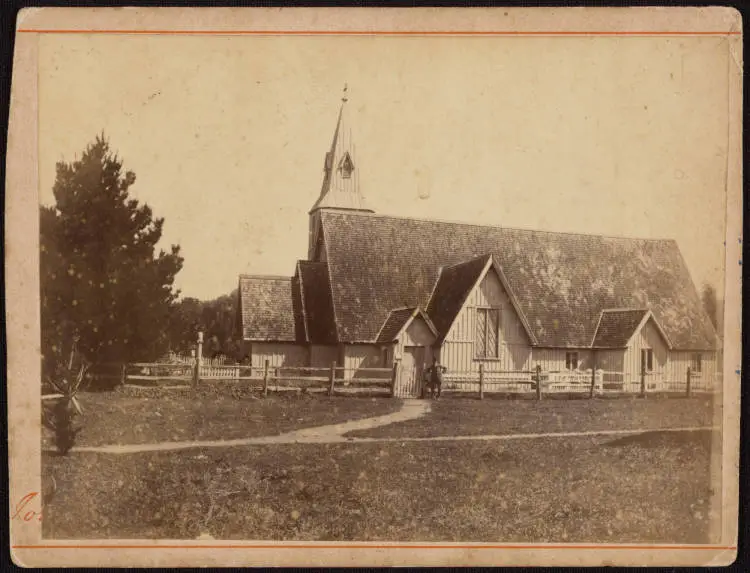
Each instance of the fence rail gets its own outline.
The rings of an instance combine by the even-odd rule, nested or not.
[[[394,368],[345,368],[332,363],[329,367],[311,366],[291,366],[271,367],[267,361],[263,366],[251,365],[230,365],[205,362],[187,364],[183,361],[175,360],[171,362],[142,362],[122,364],[96,364],[90,371],[89,378],[119,382],[124,385],[153,386],[158,387],[168,385],[180,387],[196,386],[205,381],[234,383],[253,382],[266,393],[271,390],[299,389],[324,390],[331,394],[337,391],[348,392],[380,390],[392,393],[394,381]]]
[[[642,372],[634,377],[620,371],[590,370],[560,371],[528,370],[504,371],[485,371],[482,364],[478,371],[452,372],[444,375],[443,390],[449,392],[460,392],[477,393],[481,399],[485,393],[522,394],[535,394],[539,399],[546,394],[587,394],[591,397],[623,394],[674,393],[683,393],[689,395],[696,393],[713,393],[720,389],[721,373],[693,373],[688,367],[682,379],[671,379],[652,372]]]
[[[90,377],[126,384],[157,386],[165,385],[197,386],[203,381],[228,382],[253,382],[267,394],[269,390],[301,389],[310,390],[324,390],[331,394],[335,392],[355,392],[361,390],[381,390],[395,396],[401,366],[397,363],[387,368],[346,368],[333,363],[328,366],[289,366],[271,367],[267,360],[264,365],[232,365],[204,362],[189,364],[176,360],[170,363],[144,362],[124,364],[96,364],[90,370]],[[442,390],[449,393],[475,393],[481,398],[486,394],[533,394],[540,400],[544,395],[579,394],[591,397],[623,394],[676,393],[686,394],[715,392],[720,388],[721,374],[711,372],[694,373],[689,367],[681,378],[675,380],[645,371],[633,376],[620,371],[594,370],[542,370],[540,366],[532,370],[486,371],[482,363],[478,372],[449,371],[444,374]]]

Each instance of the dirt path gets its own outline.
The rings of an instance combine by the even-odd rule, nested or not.
[[[337,424],[327,425],[287,432],[279,435],[223,440],[165,442],[146,444],[74,447],[70,452],[89,452],[119,454],[139,453],[157,451],[168,451],[192,448],[207,448],[273,444],[308,443],[329,443],[363,441],[372,441],[367,438],[343,438],[346,433],[359,430],[364,430],[415,419],[423,416],[431,410],[430,402],[423,400],[410,400],[406,399],[400,410],[386,415],[356,420]]]
[[[145,444],[82,447],[74,448],[72,452],[90,452],[116,454],[125,454],[161,451],[172,451],[197,448],[218,448],[259,445],[304,443],[319,444],[344,443],[383,443],[481,441],[501,441],[529,439],[633,435],[650,432],[682,432],[719,429],[711,426],[698,426],[663,428],[651,430],[637,429],[521,434],[445,436],[423,437],[363,437],[353,438],[344,436],[348,432],[367,429],[418,418],[430,412],[430,402],[415,400],[405,400],[401,410],[387,415],[330,425],[298,430],[278,435],[227,440],[169,442]]]

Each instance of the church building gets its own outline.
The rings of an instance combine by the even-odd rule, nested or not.
[[[239,282],[238,325],[253,366],[262,367],[267,359],[272,367],[329,367],[334,360],[351,378],[359,368],[390,367],[399,360],[401,376],[413,379],[435,355],[450,373],[477,374],[482,363],[485,372],[528,371],[539,365],[544,371],[583,372],[592,368],[621,373],[624,381],[637,381],[643,368],[654,383],[684,382],[688,365],[695,377],[715,373],[717,337],[675,241],[550,232],[400,217],[373,212],[360,190],[357,161],[346,119],[346,101],[344,97],[329,150],[325,154],[321,193],[309,212],[308,258],[290,263],[290,277],[240,275]]]

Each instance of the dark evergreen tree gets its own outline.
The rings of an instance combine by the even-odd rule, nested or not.
[[[135,181],[134,173],[123,170],[122,162],[110,149],[108,140],[102,135],[86,148],[79,160],[58,163],[54,190],[55,204],[51,207],[42,207],[40,215],[42,352],[45,359],[59,362],[66,342],[76,335],[81,354],[95,362],[154,360],[169,346],[168,326],[178,293],[172,286],[183,262],[178,246],[172,246],[169,252],[155,250],[161,237],[164,219],[154,217],[151,208],[129,196],[129,189]]]

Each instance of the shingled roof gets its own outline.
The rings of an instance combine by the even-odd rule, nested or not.
[[[439,334],[440,342],[447,334],[448,330],[461,309],[472,288],[476,283],[492,255],[484,255],[468,261],[439,269],[439,276],[427,308],[427,312]]]
[[[241,319],[241,333],[244,340],[289,342],[304,341],[304,336],[300,298],[292,279],[288,277],[276,277],[241,275],[239,282],[239,312]]]
[[[515,229],[394,217],[363,213],[325,212],[321,216],[339,342],[375,342],[379,331],[392,309],[402,307],[426,307],[442,268],[460,264],[490,254],[494,256],[539,346],[587,348],[593,340],[601,310],[614,308],[650,308],[676,349],[712,349],[715,343],[715,334],[675,241],[621,238]],[[445,323],[440,310],[432,321]]]
[[[602,311],[600,320],[593,341],[592,346],[596,348],[624,348],[647,313],[648,309],[606,309]]]
[[[435,326],[427,314],[421,308],[415,307],[413,308],[405,308],[395,309],[390,312],[377,337],[377,343],[389,343],[397,339],[403,330],[417,317],[422,318],[429,329],[435,334],[437,333]]]
[[[336,344],[336,332],[327,264],[320,262],[298,261],[297,275],[299,279],[301,288],[303,314],[306,327],[307,340],[315,344]]]
[[[377,337],[377,342],[381,343],[385,343],[393,341],[404,326],[406,322],[410,320],[414,312],[415,308],[403,308],[393,310],[390,312]]]

